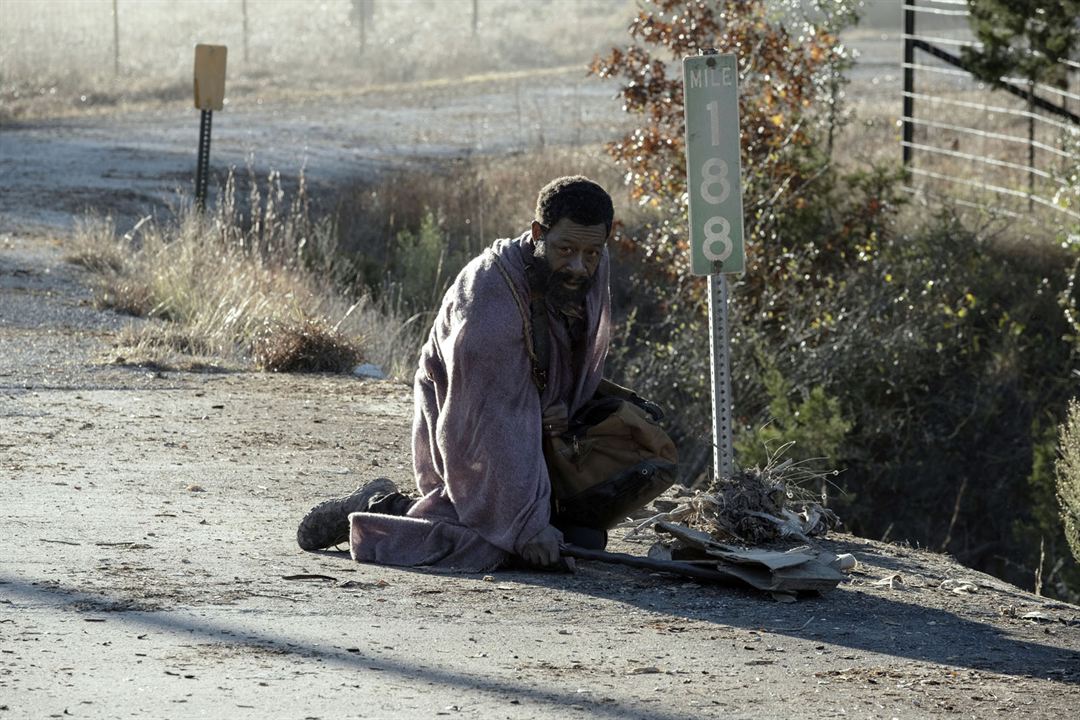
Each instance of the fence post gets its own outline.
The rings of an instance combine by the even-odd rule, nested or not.
[[[249,36],[248,13],[247,0],[242,0],[242,21],[243,43],[243,58],[245,65],[245,70],[249,59]]]
[[[360,54],[363,55],[366,49],[368,31],[374,27],[374,8],[375,0],[351,0],[354,14],[357,18],[358,22],[360,49]]]
[[[1029,169],[1028,178],[1028,206],[1029,212],[1033,211],[1034,206],[1034,202],[1033,198],[1034,194],[1035,177],[1034,173],[1035,163],[1035,148],[1034,144],[1035,134],[1035,119],[1034,115],[1035,107],[1034,103],[1035,91],[1035,84],[1033,80],[1028,85],[1029,96],[1028,101],[1028,165]]]
[[[118,0],[112,0],[112,10],[114,34],[114,76],[119,76],[119,31],[118,8]]]
[[[914,100],[912,96],[914,89],[914,70],[912,66],[914,61],[915,7],[916,0],[908,0],[904,6],[904,85],[902,131],[902,160],[906,178],[911,178],[908,169],[911,162],[913,135],[913,124],[910,119],[914,117]]]

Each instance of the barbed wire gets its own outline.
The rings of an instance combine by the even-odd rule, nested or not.
[[[1080,213],[1074,212],[1037,195],[991,184],[984,181],[977,181],[927,170],[917,167],[909,167],[910,172],[935,179],[961,184],[986,190],[996,193],[1015,197],[1032,201],[1036,203],[1053,209],[1073,218],[1080,220]]]
[[[1020,144],[1028,145],[1030,141],[1025,137],[987,131],[967,126],[961,126],[913,117],[903,116],[899,119],[916,124],[972,135],[982,138],[998,140]],[[1080,159],[1080,155],[1068,152],[1056,147],[1034,140],[1030,144],[1039,149],[1066,159]]]
[[[913,0],[901,3],[906,20],[902,37],[906,52],[901,66],[906,80],[902,95],[905,101],[900,121],[904,127],[902,142],[906,170],[915,178],[975,188],[1002,197],[1026,200],[1030,208],[1039,205],[1079,220],[1080,214],[1038,193],[1035,180],[1045,193],[1070,187],[1070,183],[1049,167],[1036,167],[1036,150],[1068,163],[1080,161],[1077,152],[1039,140],[1037,130],[1041,130],[1045,139],[1047,131],[1076,133],[1080,123],[1068,103],[1080,100],[1071,80],[1080,63],[1070,58],[1059,61],[1065,80],[1056,86],[1005,75],[992,84],[977,77],[957,50],[947,51],[945,47],[981,49],[985,46],[974,37],[968,23],[952,24],[945,18],[971,18],[967,0],[926,0],[917,4]],[[1024,109],[986,102],[974,102],[964,96],[976,92],[984,95],[1000,88],[1026,104]],[[959,89],[948,81],[929,82],[923,92],[915,92],[915,74],[970,80],[969,90]],[[985,168],[965,178],[953,172],[939,172],[942,166],[950,168],[949,157]],[[936,16],[941,19],[931,35],[916,32],[915,16]],[[988,172],[995,172],[1010,185],[1017,174],[1028,179],[1026,192],[989,180]],[[1024,146],[1028,152],[1027,163],[1009,161],[1010,147]],[[1027,133],[1023,137],[1007,131],[1016,125],[1003,118],[1026,119]],[[978,148],[978,153],[960,151],[960,136],[978,138],[970,146]],[[955,204],[988,209],[986,204],[951,196]],[[916,154],[925,157],[930,169],[913,165]],[[921,50],[933,60],[915,63],[914,53]],[[993,205],[994,211],[1012,217],[1022,217],[997,205]],[[943,137],[930,131],[945,131],[955,135]],[[914,128],[922,128],[920,141],[915,139]],[[928,117],[916,117],[916,104]],[[944,110],[948,116],[942,120],[933,115]],[[959,97],[946,97],[949,86]],[[988,141],[1001,143],[988,149]],[[961,112],[957,110],[975,110],[978,114]],[[904,186],[908,191],[919,192],[916,188]]]
[[[1060,121],[1027,111],[1018,109],[959,100],[921,93],[913,93],[903,92],[903,96],[961,107],[982,110],[994,113],[1004,114],[1033,119],[1044,124],[1068,131],[1074,131],[1076,126],[1066,122]]]

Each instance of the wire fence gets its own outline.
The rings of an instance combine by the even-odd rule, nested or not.
[[[228,46],[230,79],[241,74],[258,82],[306,81],[353,86],[363,83],[423,80],[437,77],[588,63],[600,44],[622,39],[632,8],[631,0],[541,0],[526,2],[515,0],[275,0],[0,0],[0,93],[10,86],[45,88],[81,85],[92,95],[109,81],[129,86],[161,80],[190,83],[193,45],[202,43]],[[556,9],[572,13],[574,23],[551,22]]]
[[[973,33],[966,0],[908,0],[903,4],[904,20],[903,103],[901,144],[909,191],[925,197],[947,196],[960,204],[990,209],[1001,214],[1038,223],[1072,223],[1080,219],[1080,191],[1077,187],[1080,159],[1080,63],[1070,59],[1060,63],[1061,86],[1029,82],[1026,78],[1003,77],[993,86],[975,77],[963,58],[963,47],[981,48]]]

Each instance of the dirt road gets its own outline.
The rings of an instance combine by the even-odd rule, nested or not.
[[[234,98],[228,109],[214,114],[211,146],[212,194],[231,167],[245,173],[250,165],[261,178],[272,170],[293,178],[302,171],[318,195],[393,165],[477,154],[497,154],[609,140],[626,121],[613,98],[615,85],[585,78],[583,68],[569,68],[471,77],[460,81],[433,81],[394,86],[391,93],[375,87],[355,92],[277,90],[264,98],[255,90]],[[29,221],[65,227],[74,215],[88,211],[133,223],[150,206],[177,201],[178,192],[192,193],[200,114],[186,102],[112,108],[66,118],[7,124],[0,127],[0,216],[8,222]]]
[[[0,480],[5,545],[0,552],[0,717],[426,717],[438,715],[492,718],[879,717],[1068,717],[1080,701],[1080,608],[1042,600],[930,553],[846,538],[834,548],[854,552],[863,566],[851,581],[826,597],[785,605],[751,592],[700,585],[584,562],[575,575],[508,572],[484,578],[355,565],[344,553],[306,554],[294,545],[295,522],[313,502],[381,473],[408,483],[409,388],[402,383],[240,373],[192,374],[110,365],[109,339],[124,320],[91,308],[81,271],[63,262],[63,242],[19,232],[0,235]],[[975,591],[958,594],[940,584],[948,579],[969,579]]]
[[[294,542],[295,524],[310,504],[380,474],[408,484],[410,388],[400,382],[240,373],[184,373],[119,365],[109,342],[128,319],[92,309],[84,272],[63,261],[71,240],[40,225],[69,226],[75,202],[54,206],[86,183],[91,201],[127,213],[123,192],[130,188],[135,215],[165,187],[158,150],[137,141],[116,187],[88,183],[119,148],[93,139],[101,125],[75,120],[1,130],[0,201],[0,528],[0,718],[121,717],[339,718],[350,717],[602,718],[1071,717],[1080,702],[1080,607],[1046,601],[927,552],[844,537],[830,549],[853,552],[862,564],[850,581],[825,597],[786,604],[743,590],[705,586],[618,567],[583,562],[575,575],[511,572],[483,575],[449,575],[353,564],[344,553],[304,554]],[[130,126],[132,137],[172,133],[146,117]],[[9,170],[36,157],[44,163],[13,178]],[[646,548],[620,543],[615,548],[642,554]],[[140,171],[147,153],[159,158]]]

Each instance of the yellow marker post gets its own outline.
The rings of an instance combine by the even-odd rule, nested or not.
[[[196,205],[200,210],[204,208],[207,188],[212,116],[212,111],[223,109],[225,93],[225,74],[227,55],[227,46],[199,44],[195,46],[194,77],[194,106],[201,111],[200,132],[195,187],[195,195]]]

